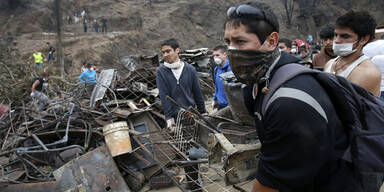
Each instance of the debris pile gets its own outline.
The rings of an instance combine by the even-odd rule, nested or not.
[[[0,185],[3,191],[43,190],[48,191],[139,191],[147,181],[152,189],[158,189],[175,185],[183,191],[190,189],[194,191],[231,191],[235,189],[216,182],[219,178],[216,171],[212,172],[210,167],[214,167],[225,180],[227,184],[234,184],[245,180],[244,175],[249,175],[251,170],[246,170],[248,165],[242,162],[253,157],[258,152],[259,144],[250,141],[250,137],[255,132],[238,122],[222,117],[212,117],[220,120],[221,124],[213,123],[192,109],[181,109],[174,130],[163,129],[165,121],[161,109],[155,77],[156,68],[159,64],[157,54],[148,57],[134,56],[126,57],[123,63],[125,70],[118,71],[114,69],[103,70],[99,75],[98,82],[90,96],[86,92],[84,84],[71,85],[69,89],[55,91],[56,95],[42,112],[39,108],[36,101],[32,100],[13,107],[0,117]],[[204,49],[184,56],[190,58],[189,62],[196,66],[202,58],[207,59],[208,54]],[[200,77],[200,81],[212,86],[212,79]],[[201,69],[209,70],[209,61]]]

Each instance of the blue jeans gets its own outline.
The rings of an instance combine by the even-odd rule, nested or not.
[[[52,54],[54,53],[48,55],[48,63],[50,60],[54,60],[54,55]]]
[[[42,69],[43,65],[42,63],[35,63],[35,67]]]

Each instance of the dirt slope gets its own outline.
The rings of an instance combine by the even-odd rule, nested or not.
[[[88,27],[88,33],[84,33],[81,23],[68,25],[64,19],[62,28],[65,33],[63,42],[67,65],[73,65],[72,73],[78,72],[81,61],[86,60],[104,67],[113,67],[118,64],[119,57],[130,54],[149,54],[159,52],[159,42],[167,38],[173,37],[180,40],[182,47],[190,49],[202,47],[212,47],[223,42],[223,26],[226,10],[231,6],[245,1],[238,0],[217,0],[213,1],[203,0],[145,0],[141,1],[133,0],[62,0],[63,19],[76,11],[80,13],[84,8],[87,12],[87,17],[91,20],[104,18],[108,19],[108,29],[111,33],[105,34],[95,33],[91,26]],[[55,42],[55,34],[46,34],[55,30],[54,4],[53,0],[5,0],[0,2],[0,34],[5,37],[13,36],[17,42],[17,48],[19,52],[19,62],[32,64],[31,54],[33,49],[37,49],[47,52],[46,42]],[[384,6],[384,1],[380,0],[361,1],[353,0],[344,1],[330,0],[294,0],[294,8],[293,21],[291,26],[286,26],[285,11],[281,0],[264,0],[272,6],[279,17],[281,28],[281,36],[292,38],[297,37],[305,38],[310,33],[316,38],[319,27],[334,20],[337,16],[351,9],[358,10],[369,10],[378,20],[378,24],[384,24],[384,21],[378,19],[384,16],[383,12],[378,9]]]

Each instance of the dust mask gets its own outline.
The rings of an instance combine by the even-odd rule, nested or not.
[[[182,63],[183,64],[180,60],[172,63],[170,63],[164,62],[164,66],[171,69],[175,69],[181,67]]]
[[[214,62],[218,65],[220,65],[222,63],[222,59],[215,57],[214,58]]]
[[[228,46],[228,50],[236,50],[237,48],[233,46]]]
[[[333,50],[336,55],[341,56],[347,56],[357,51],[357,46],[354,50],[353,47],[353,45],[357,42],[359,41],[357,41],[353,43],[344,43],[336,44],[334,41],[333,46]]]

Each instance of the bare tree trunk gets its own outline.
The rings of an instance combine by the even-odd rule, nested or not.
[[[57,26],[56,24],[57,30],[57,68],[60,69],[61,73],[61,76],[65,75],[64,74],[64,60],[63,53],[62,40],[62,36],[61,27],[62,21],[61,4],[61,0],[55,0],[55,10],[56,20]]]
[[[287,19],[286,21],[288,29],[289,28],[291,27],[293,14],[294,10],[294,0],[281,0],[284,5],[285,10]]]

